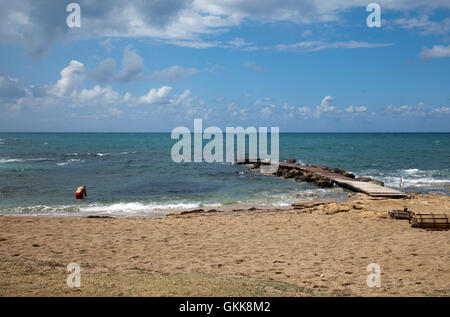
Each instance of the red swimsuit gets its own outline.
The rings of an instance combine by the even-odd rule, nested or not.
[[[75,195],[76,199],[83,199],[83,192],[76,192]]]

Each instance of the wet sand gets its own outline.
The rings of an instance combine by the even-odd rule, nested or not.
[[[256,209],[199,211],[187,213],[173,213],[163,218],[142,218],[108,219],[96,218],[0,217],[0,296],[120,296],[124,295],[179,296],[395,296],[450,296],[450,231],[430,231],[412,228],[407,220],[395,220],[386,216],[389,210],[407,208],[415,212],[450,213],[450,196],[417,195],[404,199],[390,199],[372,198],[362,194],[355,194],[346,202],[303,202],[302,209]],[[70,290],[66,285],[66,265],[77,262],[82,268],[82,288]],[[366,282],[369,273],[365,270],[370,263],[378,263],[381,269],[381,287],[369,288]]]

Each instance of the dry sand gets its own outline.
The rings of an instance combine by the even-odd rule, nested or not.
[[[81,296],[102,295],[198,296],[287,296],[450,296],[450,231],[430,231],[412,228],[407,220],[395,220],[387,217],[387,211],[406,207],[415,212],[450,213],[450,196],[417,195],[404,199],[375,199],[359,193],[346,203],[328,203],[315,206],[315,202],[306,203],[303,209],[225,211],[176,214],[162,218],[97,219],[75,218],[0,217],[0,296]],[[66,266],[74,261],[82,267],[82,288],[70,290],[66,285]],[[371,262],[381,266],[381,288],[369,288],[365,282],[369,273],[366,269]]]

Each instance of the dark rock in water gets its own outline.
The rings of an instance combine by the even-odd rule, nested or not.
[[[341,174],[347,177],[352,178],[354,179],[355,177],[355,175],[351,173],[343,171],[345,172]]]
[[[290,163],[296,163],[296,159],[292,158],[289,159],[285,162]]]
[[[298,171],[293,169],[294,170],[289,170],[281,176],[283,176],[285,178],[294,178],[298,173]]]
[[[316,186],[325,188],[329,187],[333,187],[334,186],[334,182],[327,179],[319,179],[321,180],[317,180],[315,183]]]
[[[194,210],[187,210],[175,212],[171,212],[166,214],[167,217],[174,216],[179,216],[193,214],[198,214],[205,213],[206,211],[203,209],[196,209]],[[212,209],[207,212],[214,212],[217,211],[214,209]]]
[[[336,185],[334,181],[328,178],[315,173],[304,169],[299,165],[298,167],[294,166],[289,166],[279,167],[277,171],[272,175],[279,177],[287,178],[289,179],[293,178],[297,182],[306,182],[315,184],[317,186],[327,188],[332,187]],[[370,182],[384,187],[384,183],[380,181],[365,177],[363,178],[356,178],[354,174],[345,171],[341,169],[325,166],[318,166],[312,165],[308,167],[310,167],[324,171],[339,174],[346,177],[359,181]],[[294,159],[290,159],[286,161],[293,164],[297,161]]]
[[[194,209],[196,210],[191,210],[181,211],[180,213],[181,215],[188,214],[200,213],[204,212],[204,209]]]

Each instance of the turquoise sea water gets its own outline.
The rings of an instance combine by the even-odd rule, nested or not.
[[[109,213],[120,216],[159,216],[170,210],[236,204],[249,204],[282,206],[292,203],[297,193],[314,192],[322,196],[343,196],[347,193],[341,188],[319,189],[312,185],[300,183],[247,171],[245,166],[226,163],[173,163],[170,155],[172,146],[176,141],[171,139],[169,133],[132,134],[68,133],[0,133],[0,214],[46,215],[81,215]],[[389,186],[397,188],[402,175],[406,190],[425,192],[438,190],[450,194],[450,133],[413,134],[280,134],[280,160],[295,158],[302,163],[338,167],[354,173],[358,176],[368,176],[381,180]],[[89,198],[84,201],[75,201],[73,192],[80,184],[87,184]]]

